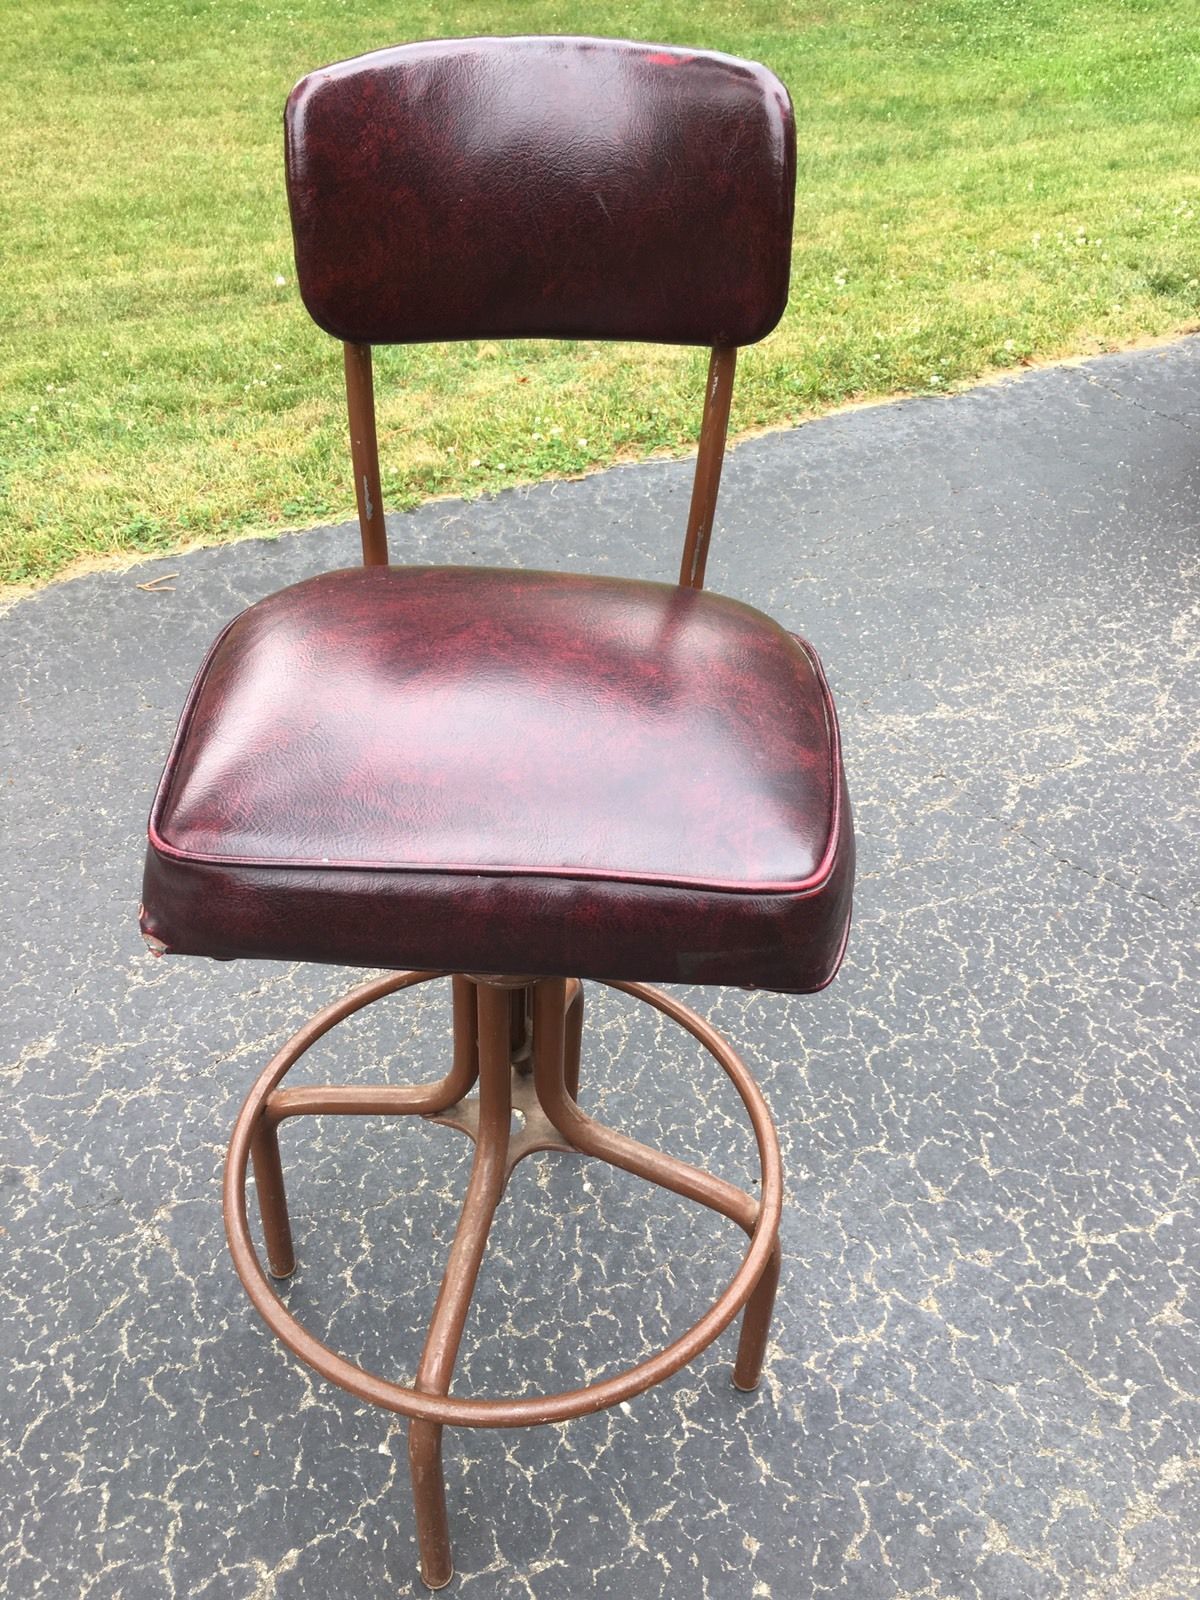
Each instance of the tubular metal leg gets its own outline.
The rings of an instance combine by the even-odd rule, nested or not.
[[[275,1278],[287,1278],[295,1269],[295,1257],[276,1124],[263,1112],[251,1142],[251,1158],[270,1272]]]
[[[568,986],[564,1033],[564,1052],[563,1073],[566,1090],[571,1099],[576,1102],[579,1098],[584,1007],[583,985],[577,980],[572,980]]]
[[[426,1394],[447,1395],[493,1217],[508,1176],[508,1149],[511,1121],[511,1053],[512,1015],[509,991],[488,985],[478,988],[479,1107],[474,1160],[458,1227],[416,1375],[415,1387]],[[449,1583],[453,1573],[441,1456],[442,1424],[414,1418],[409,1427],[409,1451],[422,1579],[435,1590]]]

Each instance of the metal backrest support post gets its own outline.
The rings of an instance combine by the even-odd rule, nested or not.
[[[680,586],[702,589],[723,463],[737,354],[736,346],[716,346],[711,352],[695,473],[679,581]]]
[[[737,354],[736,346],[717,346],[711,351],[691,500],[679,581],[681,587],[702,589],[723,464]],[[344,348],[351,445],[364,565],[387,565],[389,560],[381,491],[370,345],[346,342]]]
[[[371,345],[364,343],[345,342],[344,347],[346,387],[356,497],[361,534],[364,566],[387,565],[389,560],[384,512],[382,502],[373,386]]]

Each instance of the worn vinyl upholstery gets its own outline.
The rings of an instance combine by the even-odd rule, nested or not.
[[[785,89],[767,68],[727,56],[609,40],[566,38],[482,39],[407,44],[312,72],[293,90],[286,112],[286,168],[300,293],[316,323],[342,340],[375,343],[520,336],[623,338],[703,345],[752,343],[771,331],[784,310],[788,292],[795,168],[793,113]]]
[[[699,982],[806,992],[824,986],[842,958],[850,915],[854,850],[833,707],[814,653],[756,610],[709,593],[638,581],[476,569],[375,567],[312,578],[250,607],[216,642],[189,698],[152,813],[142,927],[153,948],[220,957],[249,956],[473,972]],[[300,294],[318,324],[351,344],[510,336],[603,337],[736,346],[762,338],[787,302],[795,167],[793,114],[785,89],[763,66],[709,53],[591,38],[461,39],[396,47],[310,73],[291,94],[286,115],[287,178]]]
[[[467,568],[360,568],[309,579],[250,607],[219,638],[193,687],[153,810],[142,929],[155,944],[177,952],[548,975],[683,981],[808,991],[826,984],[840,961],[849,918],[853,847],[833,706],[814,652],[753,608],[717,595],[635,580]]]

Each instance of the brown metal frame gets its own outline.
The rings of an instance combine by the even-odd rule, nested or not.
[[[389,557],[381,487],[373,384],[372,347],[368,344],[346,342],[343,346],[352,459],[364,565],[387,565]]]
[[[695,472],[679,580],[681,586],[702,589],[723,464],[737,354],[735,346],[715,346],[710,355]],[[356,496],[365,565],[387,565],[389,560],[381,487],[374,399],[371,345],[347,342],[344,346],[347,399]]]
[[[759,1381],[779,1274],[782,1177],[777,1135],[761,1092],[739,1057],[717,1031],[681,1002],[643,984],[611,983],[681,1025],[723,1068],[747,1109],[762,1166],[759,1197],[595,1121],[577,1106],[583,1011],[583,987],[576,980],[453,976],[453,1055],[450,1070],[440,1082],[415,1087],[367,1086],[279,1087],[288,1071],[313,1044],[343,1020],[381,997],[446,974],[412,972],[389,975],[359,988],[317,1014],[274,1057],[255,1084],[234,1126],[223,1184],[226,1225],[233,1262],[251,1299],[274,1334],[306,1363],[359,1398],[410,1417],[409,1446],[422,1577],[432,1589],[448,1583],[453,1573],[441,1459],[443,1426],[505,1427],[565,1421],[628,1399],[672,1375],[702,1351],[744,1310],[733,1382],[748,1391]],[[736,1222],[750,1237],[745,1257],[725,1289],[692,1327],[651,1358],[591,1386],[553,1395],[518,1399],[470,1399],[449,1395],[451,1378],[494,1213],[514,1166],[532,1151],[549,1149],[591,1155],[708,1207]],[[316,1339],[287,1310],[268,1281],[249,1233],[245,1187],[248,1162],[252,1160],[270,1273],[285,1277],[295,1266],[278,1140],[279,1124],[290,1117],[316,1114],[419,1115],[466,1132],[475,1141],[475,1155],[459,1222],[412,1388],[369,1373]],[[511,1136],[513,1107],[523,1111],[523,1128]]]
[[[733,1382],[750,1391],[759,1381],[779,1275],[782,1178],[777,1137],[764,1099],[744,1064],[720,1034],[682,1003],[643,984],[608,985],[647,1003],[686,1029],[726,1072],[748,1111],[762,1168],[759,1198],[587,1117],[578,1104],[584,990],[578,980],[452,976],[453,1056],[450,1070],[440,1082],[419,1086],[279,1087],[290,1068],[324,1034],[376,999],[447,974],[396,973],[357,989],[311,1018],[270,1062],[243,1105],[232,1135],[225,1169],[224,1208],[231,1255],[250,1298],[275,1336],[320,1374],[364,1400],[409,1417],[409,1449],[422,1577],[432,1589],[448,1584],[453,1573],[441,1457],[443,1426],[503,1427],[564,1421],[626,1400],[679,1371],[744,1311]],[[650,1359],[591,1386],[554,1395],[520,1399],[466,1399],[448,1394],[493,1216],[516,1163],[539,1150],[579,1153],[602,1160],[699,1203],[735,1221],[750,1236],[746,1256],[723,1292],[693,1326]],[[294,1271],[295,1259],[278,1138],[279,1124],[293,1116],[314,1115],[419,1115],[467,1133],[475,1141],[475,1155],[459,1222],[412,1387],[368,1373],[312,1336],[289,1312],[271,1286],[250,1237],[245,1190],[247,1167],[252,1162],[270,1273],[282,1278]],[[720,345],[711,351],[695,472],[679,580],[681,587],[702,588],[722,469],[737,351]],[[389,562],[378,453],[371,345],[347,342],[344,351],[350,436],[364,565]],[[511,1134],[513,1110],[522,1113],[520,1132]]]
[[[679,579],[680,586],[702,589],[724,457],[737,353],[736,346],[717,346],[711,351],[693,487]]]

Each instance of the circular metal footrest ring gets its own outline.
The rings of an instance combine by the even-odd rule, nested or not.
[[[559,1422],[609,1408],[665,1380],[691,1361],[723,1332],[749,1299],[767,1266],[777,1237],[782,1205],[782,1169],[777,1139],[768,1107],[755,1080],[724,1037],[687,1006],[647,985],[619,982],[606,984],[650,1005],[681,1025],[714,1057],[732,1082],[748,1112],[758,1148],[762,1175],[758,1214],[745,1257],[729,1283],[704,1316],[662,1350],[633,1367],[581,1389],[521,1399],[477,1399],[427,1393],[382,1378],[345,1358],[312,1335],[284,1306],[263,1269],[249,1232],[245,1188],[252,1136],[270,1095],[307,1048],[347,1017],[386,994],[446,975],[434,972],[397,973],[363,986],[316,1014],[274,1057],[247,1097],[233,1130],[225,1166],[224,1203],[227,1237],[236,1269],[249,1297],[273,1334],[308,1366],[358,1398],[407,1417],[451,1426],[508,1427]]]

